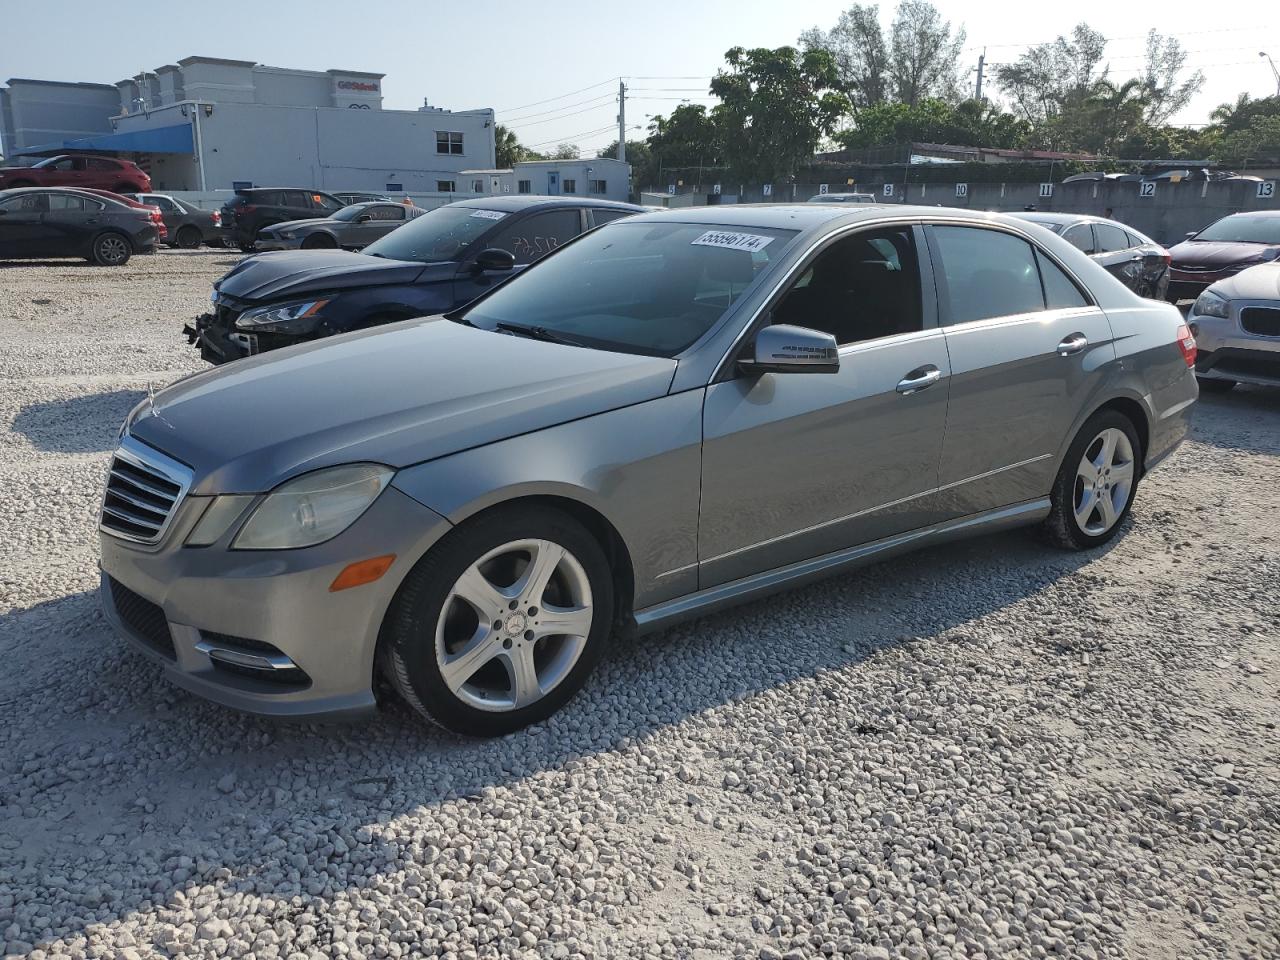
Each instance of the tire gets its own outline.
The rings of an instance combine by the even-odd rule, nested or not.
[[[130,258],[132,251],[129,239],[120,233],[112,232],[101,233],[93,239],[89,260],[95,264],[105,266],[122,266],[127,263]]]
[[[301,245],[301,249],[333,249],[338,246],[335,240],[327,234],[313,234],[304,239]]]
[[[1237,382],[1232,380],[1203,378],[1205,379],[1197,378],[1198,385],[1202,393],[1219,394],[1224,394],[1229,392],[1236,386]]]
[[[517,506],[497,508],[449,532],[409,573],[388,610],[379,644],[379,668],[411,708],[443,728],[464,735],[487,737],[503,735],[550,717],[577,693],[606,649],[613,629],[613,578],[603,548],[581,524],[556,509]],[[544,573],[537,559],[555,564],[513,600],[530,570]],[[551,633],[545,617],[561,612],[560,624],[574,627],[574,633]],[[477,599],[464,601],[459,590]]]
[[[248,241],[239,241],[237,244],[239,251],[246,253],[251,253],[255,251],[256,245],[254,241],[250,240]]]
[[[1129,513],[1141,478],[1142,446],[1134,424],[1128,417],[1114,410],[1103,410],[1093,415],[1081,428],[1068,451],[1055,481],[1051,495],[1051,511],[1041,527],[1047,540],[1055,546],[1071,550],[1091,549],[1106,543],[1118,533]],[[1085,464],[1086,454],[1096,469],[1097,488],[1090,489]],[[1123,504],[1117,505],[1124,482],[1123,490]]]
[[[178,229],[175,238],[176,246],[182,249],[195,249],[200,247],[202,242],[202,234],[198,228],[190,225],[186,225]]]

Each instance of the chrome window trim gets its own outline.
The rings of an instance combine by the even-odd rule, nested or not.
[[[104,533],[116,538],[141,544],[154,545],[161,541],[171,526],[192,484],[195,473],[184,464],[125,434],[112,455],[112,461],[120,459],[145,472],[155,473],[179,487],[171,508],[156,533],[150,537],[135,536],[106,526],[100,519],[99,529]],[[110,478],[110,466],[104,483],[100,514],[106,509],[106,499]]]
[[[775,284],[739,331],[716,365],[707,383],[712,384],[720,381],[730,360],[740,349],[743,341],[755,327],[757,322],[783,287],[791,282],[793,278],[819,249],[851,233],[890,226],[957,226],[999,231],[1013,235],[1029,243],[1038,251],[1066,273],[1087,298],[1089,307],[1099,309],[1091,290],[1070,267],[1066,265],[1052,252],[1046,249],[1028,232],[1015,224],[941,215],[916,214],[878,217],[857,220],[816,237]],[[934,297],[939,328],[943,328],[941,306],[936,288],[937,267],[931,263],[931,272],[935,278]],[[927,246],[923,252],[932,260],[932,248]],[[917,248],[917,259],[922,252]]]

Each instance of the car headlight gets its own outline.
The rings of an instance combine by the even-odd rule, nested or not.
[[[1201,294],[1192,307],[1191,313],[1197,316],[1227,319],[1229,315],[1229,305],[1227,300],[1216,294],[1206,290]]]
[[[318,324],[320,319],[318,315],[321,309],[332,301],[325,299],[320,299],[258,308],[249,310],[240,315],[235,322],[236,329],[244,331],[255,331],[266,330],[274,332],[299,334],[313,332]]]
[[[254,510],[232,543],[232,549],[251,550],[289,549],[316,545],[337,536],[354,523],[377,498],[389,483],[395,471],[385,465],[365,463],[322,469],[285,482],[270,493]]]
[[[280,232],[279,237],[283,239],[292,239],[297,235],[291,231]]]

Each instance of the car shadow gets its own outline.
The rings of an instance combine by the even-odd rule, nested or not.
[[[56,258],[34,259],[0,260],[0,269],[6,269],[36,267],[75,267],[87,269],[104,269],[99,265],[91,262],[82,257],[61,259]]]
[[[1210,394],[1202,390],[1194,413],[1192,439],[1208,445],[1263,454],[1280,455],[1280,388],[1239,384],[1226,394]],[[1208,430],[1195,429],[1200,424],[1212,427]]]
[[[115,427],[122,423],[129,411],[147,395],[143,390],[118,390],[109,392],[83,395],[59,400],[34,403],[23,407],[14,418],[12,429],[27,438],[38,451],[62,453],[90,453],[112,450],[116,443]]]
[[[436,729],[396,701],[365,721],[337,724],[272,721],[235,713],[183,692],[163,679],[160,668],[124,646],[103,620],[92,591],[0,615],[0,654],[10,666],[0,677],[0,709],[23,720],[28,740],[0,733],[15,781],[2,792],[13,798],[40,795],[38,808],[26,799],[0,825],[21,843],[13,858],[36,865],[54,849],[64,859],[72,842],[128,837],[130,858],[77,858],[76,865],[104,895],[95,923],[168,908],[204,884],[257,884],[263,894],[299,865],[282,864],[278,843],[216,848],[205,842],[222,830],[253,825],[255,836],[307,832],[310,867],[324,876],[327,842],[355,831],[381,865],[413,860],[420,838],[385,826],[398,817],[466,799],[534,776],[573,777],[583,758],[636,745],[691,717],[808,679],[832,684],[881,652],[942,636],[954,644],[994,644],[989,631],[969,633],[967,625],[1045,590],[1096,560],[1106,551],[1066,554],[1041,545],[1023,530],[948,545],[838,576],[653,635],[616,642],[583,692],[550,720],[499,740],[472,740]],[[33,878],[24,894],[46,914],[62,914],[63,891]],[[77,780],[68,772],[106,754],[111,762]],[[304,912],[322,919],[330,892],[307,900]],[[155,866],[181,854],[200,862],[191,870]],[[82,933],[90,922],[73,913],[54,919]],[[1057,640],[1064,655],[1089,642],[1066,634]],[[850,737],[874,734],[875,716],[870,716]],[[661,667],[662,685],[649,681]]]

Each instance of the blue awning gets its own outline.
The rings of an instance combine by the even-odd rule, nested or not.
[[[93,136],[25,148],[21,153],[48,153],[61,150],[72,151],[106,151],[152,153],[195,153],[191,124],[183,123],[168,126]]]

